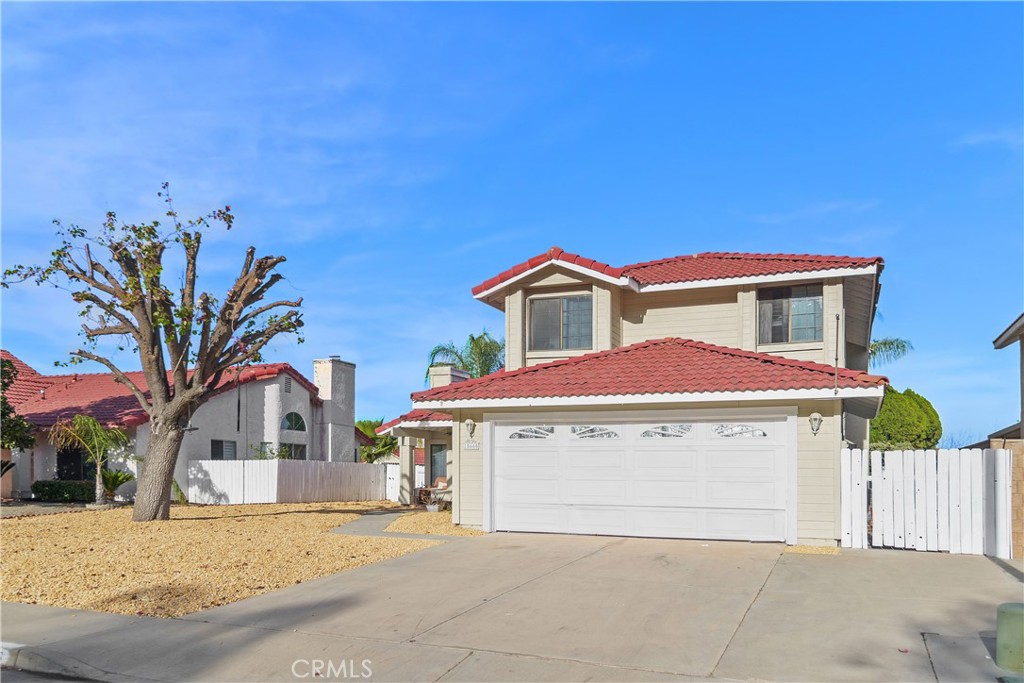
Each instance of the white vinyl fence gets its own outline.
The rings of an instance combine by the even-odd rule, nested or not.
[[[386,481],[386,500],[399,501],[400,483],[400,465],[397,463],[388,463],[384,466],[387,468]],[[415,465],[415,488],[421,488],[425,486],[425,465]]]
[[[1005,558],[1011,557],[1011,451],[1000,449],[956,449],[871,452],[844,448],[841,452],[841,546],[855,548],[881,547],[995,556]]]
[[[384,500],[386,496],[386,469],[382,464],[289,460],[191,460],[189,464],[188,489],[187,497],[190,503],[209,504],[332,502],[376,500]]]

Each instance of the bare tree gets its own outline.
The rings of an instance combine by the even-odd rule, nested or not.
[[[189,416],[203,404],[230,368],[261,360],[260,352],[277,334],[297,332],[301,326],[301,299],[264,302],[269,290],[284,277],[273,270],[286,259],[282,256],[255,257],[255,247],[247,248],[239,274],[221,302],[208,291],[197,291],[198,258],[203,234],[219,223],[230,231],[234,219],[229,206],[183,222],[177,215],[165,182],[159,195],[166,204],[167,227],[157,220],[148,223],[124,224],[110,211],[101,227],[94,232],[55,221],[61,243],[47,264],[39,266],[16,266],[4,272],[4,284],[32,280],[66,289],[82,307],[84,347],[71,352],[71,363],[91,360],[106,366],[118,381],[129,389],[149,416],[151,433],[139,481],[133,516],[135,522],[168,519],[173,472]],[[137,384],[109,358],[97,350],[96,340],[109,337],[119,338],[121,351],[128,345],[139,355],[146,386]],[[179,287],[175,292],[164,283],[164,261],[169,249],[180,251],[185,261]]]

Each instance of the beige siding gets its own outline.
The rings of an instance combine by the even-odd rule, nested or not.
[[[835,545],[839,537],[838,528],[838,461],[840,444],[841,416],[838,411],[836,401],[804,402],[798,405],[797,438],[798,465],[797,484],[798,517],[797,530],[798,543]],[[809,415],[817,411],[824,417],[817,435],[811,433]]]
[[[738,302],[738,341],[737,348],[753,351],[757,349],[757,301],[756,286],[748,285],[740,288],[737,296]]]
[[[591,279],[567,270],[558,268],[557,264],[552,264],[549,268],[544,269],[533,275],[518,282],[513,286],[520,288],[553,287],[572,285],[589,285]]]
[[[525,360],[524,350],[525,346],[525,316],[524,293],[522,289],[517,289],[508,293],[505,303],[506,333],[506,369],[511,371],[523,367]]]
[[[680,337],[733,347],[739,344],[737,324],[738,318],[737,289],[733,286],[701,290],[687,290],[642,294],[625,290],[622,295],[622,345],[628,345],[642,341],[668,337]]]
[[[612,328],[613,324],[612,311],[612,293],[610,288],[596,283],[593,285],[594,317],[594,351],[601,351],[613,348],[613,337]]]
[[[466,526],[479,527],[483,522],[483,434],[485,426],[482,421],[482,413],[475,411],[462,410],[453,412],[452,461],[457,470],[457,479],[452,483],[455,487],[453,503],[453,522]],[[477,450],[463,450],[464,442],[469,438],[465,431],[465,419],[473,419],[477,426],[473,440],[481,443],[481,448]]]
[[[610,290],[611,298],[610,316],[611,326],[611,348],[617,348],[622,346],[622,307],[621,303],[622,299],[622,293],[621,289],[616,287]]]

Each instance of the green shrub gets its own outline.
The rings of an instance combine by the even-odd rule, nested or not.
[[[902,393],[888,386],[879,414],[870,424],[870,434],[871,448],[881,450],[902,450],[935,448],[942,433],[941,422],[937,412],[928,400],[909,389]]]
[[[33,483],[31,487],[32,493],[44,502],[95,502],[95,482],[85,481],[39,480]]]
[[[919,394],[908,388],[904,391],[904,395],[915,402],[924,414],[924,431],[922,438],[923,448],[934,448],[938,443],[942,435],[942,428],[940,419],[938,414],[931,402]]]
[[[115,496],[117,489],[125,483],[135,480],[135,476],[130,472],[122,470],[110,470],[104,469],[101,472],[105,497],[109,500],[113,500]]]

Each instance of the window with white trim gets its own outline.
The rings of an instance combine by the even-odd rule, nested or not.
[[[821,284],[799,286],[764,288],[758,289],[758,340],[760,344],[823,341],[823,288]]]
[[[570,433],[573,438],[584,439],[617,439],[620,437],[619,433],[609,428],[598,425],[577,425],[570,427]]]
[[[304,420],[300,414],[296,412],[290,412],[284,416],[281,422],[281,429],[285,430],[300,431],[306,431],[306,426]]]
[[[554,297],[538,297],[529,299],[529,322],[528,351],[588,350],[593,348],[593,296],[589,294]]]
[[[644,439],[655,438],[684,438],[691,434],[692,430],[692,425],[683,423],[675,423],[673,424],[665,424],[654,426],[645,430],[641,433],[640,437]]]
[[[765,438],[768,436],[766,431],[753,425],[738,423],[730,423],[732,424],[721,423],[712,426],[712,432],[715,436],[725,438]]]
[[[517,440],[522,439],[547,439],[554,435],[554,426],[525,426],[511,433],[508,438]]]

